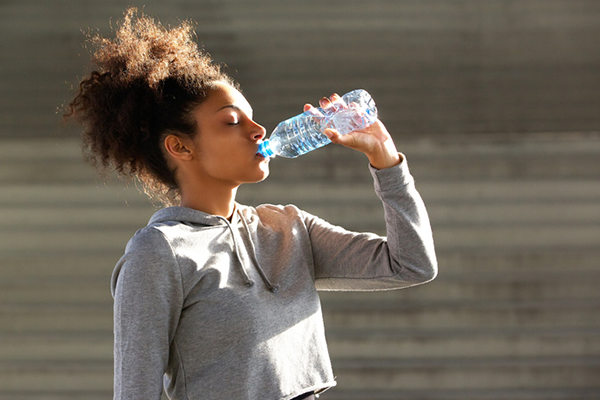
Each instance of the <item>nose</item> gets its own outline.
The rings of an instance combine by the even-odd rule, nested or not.
[[[261,125],[253,121],[252,122],[253,126],[252,127],[251,137],[253,141],[258,141],[263,139],[266,135],[266,129]]]

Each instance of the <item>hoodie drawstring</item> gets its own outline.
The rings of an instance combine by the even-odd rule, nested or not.
[[[240,218],[248,236],[250,244],[251,255],[254,262],[259,273],[267,286],[271,292],[276,293],[279,289],[279,284],[273,284],[269,279],[264,271],[260,265],[256,255],[256,251],[250,230],[245,219],[239,210],[237,210],[239,218]]]
[[[243,265],[242,259],[240,255],[237,241],[232,226],[226,218],[219,216],[216,217],[224,221],[231,234],[233,239],[235,255],[236,255],[240,269],[245,281],[246,286],[250,287],[254,285],[255,283],[249,276]]]
[[[258,271],[261,277],[270,291],[275,293],[279,290],[279,285],[271,283],[265,273],[260,266],[256,254],[254,244],[251,237],[249,228],[241,213],[237,210],[239,218],[241,219],[251,244],[249,253],[251,253],[252,260],[255,264]],[[228,228],[232,236],[234,245],[234,249],[240,268],[245,280],[246,285],[249,287],[253,286],[255,283],[249,276],[245,268],[239,251],[239,247],[235,232],[230,222],[225,218],[218,216],[218,218],[223,220]]]

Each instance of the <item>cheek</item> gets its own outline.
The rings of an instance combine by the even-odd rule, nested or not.
[[[199,149],[200,153],[199,155],[201,162],[205,167],[209,167],[216,164],[222,163],[226,163],[230,156],[230,150],[225,142],[223,143],[217,140],[201,140],[199,144]]]
[[[240,157],[232,152],[232,149],[225,146],[221,147],[215,147],[211,149],[206,149],[201,156],[202,169],[212,176],[222,178],[229,178],[233,175],[239,174],[241,169],[239,163]]]
[[[225,152],[215,151],[216,152],[205,153],[203,156],[202,163],[203,169],[207,171],[210,175],[221,175],[228,172],[232,170],[232,163],[230,159]]]

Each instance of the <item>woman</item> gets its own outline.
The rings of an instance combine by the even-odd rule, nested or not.
[[[148,225],[133,236],[113,273],[115,352],[115,399],[159,399],[163,386],[171,399],[259,399],[282,400],[311,398],[335,384],[325,341],[323,322],[317,290],[375,290],[396,289],[427,282],[435,277],[437,269],[429,220],[405,161],[380,121],[361,131],[342,136],[332,129],[325,132],[333,142],[363,152],[368,157],[377,193],[384,205],[388,238],[343,230],[292,206],[265,205],[254,208],[235,203],[236,190],[241,184],[259,182],[269,175],[269,161],[256,153],[266,130],[253,120],[252,108],[233,82],[194,44],[189,22],[169,30],[130,8],[112,40],[95,37],[94,61],[99,69],[81,82],[79,93],[70,105],[70,114],[82,122],[89,160],[141,181],[146,192],[168,206],[155,213]],[[334,95],[320,103],[326,108],[340,99]]]

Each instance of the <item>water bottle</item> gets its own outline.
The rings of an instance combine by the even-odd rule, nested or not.
[[[341,135],[366,128],[377,120],[377,109],[375,103],[369,94],[365,90],[359,89],[350,92],[342,96],[343,104],[333,103],[332,107],[327,109],[317,108],[303,113],[282,122],[277,126],[268,139],[259,144],[258,153],[267,158],[278,156],[289,158],[294,158],[331,143],[330,139],[322,132],[328,128],[335,128]]]

